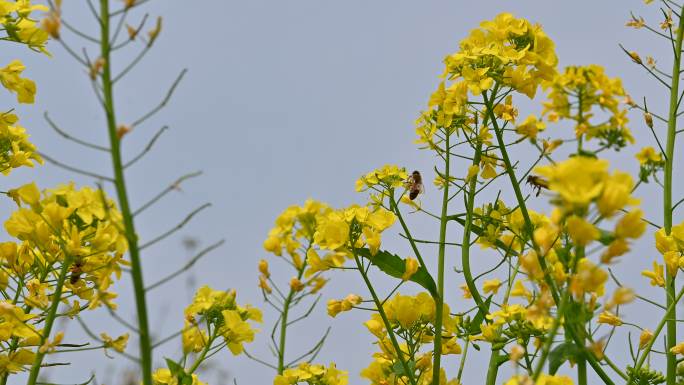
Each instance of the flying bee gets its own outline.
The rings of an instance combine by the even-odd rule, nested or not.
[[[533,186],[533,192],[535,188],[536,190],[536,196],[539,196],[542,188],[547,189],[549,189],[549,186],[548,181],[543,178],[539,176],[531,175],[530,174],[527,178],[527,183]]]
[[[84,261],[80,258],[77,258],[70,268],[70,282],[71,284],[75,284],[79,281],[82,274],[83,274],[83,270],[82,269],[84,265]]]
[[[422,177],[419,171],[415,170],[408,178],[407,185],[409,192],[409,196],[410,200],[414,200],[419,194],[424,192],[424,187],[422,181]]]

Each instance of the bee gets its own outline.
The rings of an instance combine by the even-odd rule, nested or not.
[[[84,261],[79,258],[75,260],[75,261],[70,268],[70,279],[69,279],[71,284],[74,285],[79,281],[83,272]]]
[[[422,181],[422,177],[419,171],[415,170],[409,177],[407,183],[407,187],[409,191],[409,196],[410,200],[414,200],[419,194],[424,192],[424,187]]]
[[[536,196],[539,196],[542,188],[547,189],[549,189],[549,186],[548,181],[539,176],[531,175],[529,175],[527,179],[527,183],[533,186],[533,190],[536,189]]]

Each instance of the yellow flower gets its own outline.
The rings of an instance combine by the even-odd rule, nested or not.
[[[620,172],[615,172],[614,174],[607,178],[604,185],[604,189],[597,203],[599,211],[604,217],[610,217],[617,211],[629,204],[635,204],[639,202],[631,197],[631,192],[634,186],[634,183],[631,176],[628,174]]]
[[[635,209],[624,215],[617,223],[615,229],[615,235],[620,238],[631,238],[635,239],[640,237],[646,229],[646,222],[642,220],[643,215],[643,211],[639,209]]]
[[[482,92],[491,88],[494,83],[493,79],[487,75],[489,71],[489,67],[474,69],[468,66],[462,68],[461,74],[466,82],[467,82],[468,88],[474,96],[479,96]]]
[[[599,315],[598,319],[598,323],[608,324],[614,326],[620,326],[624,323],[623,322],[619,317],[608,311],[604,311]]]
[[[664,287],[665,283],[664,270],[663,266],[654,261],[653,264],[653,271],[645,270],[641,272],[642,277],[643,276],[651,279],[650,284],[653,286],[657,286]]]
[[[407,281],[408,280],[415,274],[419,267],[418,261],[414,258],[407,258],[405,261],[405,271],[402,275],[402,277],[401,277],[403,281]]]
[[[225,310],[221,312],[224,320],[224,323],[219,332],[225,339],[229,349],[235,356],[243,352],[243,342],[252,342],[254,339],[255,331],[250,324],[243,320],[239,312],[235,310]]]
[[[465,180],[468,182],[478,174],[480,169],[479,166],[480,165],[474,164],[470,166],[469,166],[467,174]]]
[[[208,337],[205,331],[201,330],[198,326],[191,324],[186,320],[182,335],[182,344],[184,353],[195,352],[199,352],[205,347],[208,340]]]
[[[648,329],[643,329],[643,330],[640,335],[639,342],[639,349],[645,349],[653,338],[653,333]]]
[[[304,289],[305,285],[305,284],[300,281],[297,277],[293,277],[290,281],[289,285],[290,285],[291,290],[295,291],[293,292],[298,292]]]
[[[537,118],[537,115],[531,114],[520,124],[516,128],[516,132],[521,135],[532,139],[536,139],[539,132],[543,131],[546,127],[545,123]]]
[[[532,293],[527,289],[525,287],[522,282],[523,281],[517,280],[514,284],[510,294],[513,297],[524,297],[529,299],[532,297]]]
[[[106,333],[101,333],[100,335],[105,349],[112,348],[116,351],[122,353],[126,348],[129,337],[128,333],[121,335],[115,339],[111,337]]]
[[[483,286],[483,290],[485,294],[490,294],[488,293],[496,294],[501,286],[502,284],[501,280],[497,279],[495,279],[484,281]]]
[[[467,284],[463,283],[465,284],[460,285],[460,289],[461,289],[463,293],[462,296],[465,299],[469,299],[473,298],[471,293],[467,285]]]
[[[575,245],[582,247],[599,238],[600,234],[599,230],[593,225],[580,217],[573,215],[567,219],[566,224],[567,230]]]
[[[154,385],[179,385],[177,377],[173,376],[170,370],[166,368],[159,368],[152,374],[152,378]],[[205,383],[201,382],[195,374],[191,374],[192,381],[189,385],[206,385]]]
[[[603,189],[605,181],[608,176],[607,170],[609,165],[608,161],[581,156],[575,156],[554,165],[542,166],[535,168],[536,172],[542,176],[546,177],[549,183],[549,188],[553,191],[558,192],[564,202],[572,207],[584,207],[599,196]]]
[[[662,157],[661,153],[656,151],[652,146],[648,146],[642,148],[635,156],[641,165],[644,165],[648,163],[658,163],[662,161]]]
[[[588,292],[590,293],[594,293],[600,296],[603,295],[605,282],[608,280],[608,273],[586,258],[581,258],[577,264],[577,272],[572,278],[570,287],[572,292],[577,296],[580,296]]]
[[[17,94],[17,99],[19,103],[26,103],[31,104],[34,102],[36,90],[36,85],[31,79],[19,77],[26,68],[21,61],[15,60],[5,67],[0,69],[0,83],[7,89]]]
[[[673,354],[680,354],[680,355],[684,354],[684,342],[682,342],[677,344],[669,350]]]

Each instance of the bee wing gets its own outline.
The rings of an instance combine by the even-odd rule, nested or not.
[[[425,192],[424,183],[423,185],[422,183],[418,185],[418,189],[421,194]]]

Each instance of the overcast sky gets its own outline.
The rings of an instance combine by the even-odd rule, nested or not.
[[[657,58],[667,72],[670,65],[667,41],[623,27],[631,10],[660,22],[656,7],[646,8],[641,1],[386,1],[308,1],[222,0],[188,1],[152,0],[131,16],[131,24],[137,23],[145,12],[164,17],[164,29],[153,51],[117,87],[117,107],[119,122],[131,122],[158,103],[182,68],[190,70],[167,107],[124,139],[125,155],[135,156],[160,126],[170,125],[151,153],[128,173],[131,200],[137,208],[181,175],[201,169],[205,174],[184,184],[182,188],[136,219],[141,239],[149,239],[167,230],[204,202],[214,203],[174,237],[144,251],[145,280],[149,283],[173,271],[189,257],[181,241],[186,237],[196,238],[202,247],[224,238],[227,244],[195,265],[191,280],[184,277],[151,293],[152,330],[163,337],[182,327],[182,311],[199,284],[238,289],[238,300],[266,308],[257,289],[257,260],[267,257],[261,245],[279,211],[312,197],[339,207],[366,199],[353,191],[356,177],[388,162],[423,171],[429,183],[436,158],[415,146],[414,121],[438,83],[443,57],[457,50],[458,42],[481,21],[505,11],[540,23],[556,43],[561,65],[600,63],[609,75],[620,76],[635,100],[647,95],[650,108],[665,115],[664,89],[623,56],[617,43]],[[53,59],[10,50],[13,55],[27,56],[28,74],[40,88],[36,105],[18,108],[23,122],[42,151],[71,165],[109,175],[112,167],[105,155],[62,140],[41,118],[45,110],[66,130],[86,140],[106,144],[106,127],[84,71],[53,41]],[[355,311],[330,319],[321,305],[313,316],[290,334],[290,358],[304,351],[331,325],[332,333],[318,360],[324,363],[335,360],[340,368],[350,371],[351,385],[367,383],[358,378],[359,371],[369,363],[373,339],[362,324],[370,315]],[[99,352],[78,357],[82,364],[50,370],[52,381],[84,381],[90,368],[97,369],[100,382],[117,385],[122,381],[111,374],[113,362]],[[212,361],[236,377],[241,385],[270,384],[274,373],[243,357],[234,358],[226,351]],[[43,188],[70,180],[92,185],[97,180],[72,174],[48,164],[35,170],[19,170],[4,180],[11,187],[36,179]],[[638,276],[654,258],[651,235],[623,261],[623,276],[646,293],[653,293]],[[352,274],[335,273],[322,299],[339,298],[351,292],[367,295],[359,280]],[[83,1],[64,1],[64,19],[94,34],[94,22]],[[662,222],[657,189],[649,185],[639,192],[651,219]],[[268,334],[276,315],[267,310],[263,330],[249,350],[268,359]],[[131,290],[128,280],[118,286],[122,316],[135,320]],[[464,384],[480,383],[486,354],[473,356]],[[633,114],[631,128],[641,145],[655,145],[640,116]],[[120,333],[126,331],[103,315],[89,317],[96,332]],[[436,238],[437,224],[425,218],[409,219],[421,236]],[[634,148],[610,158],[624,169],[636,171]],[[385,246],[405,256],[409,250],[393,230],[388,233]],[[114,62],[115,70],[123,67],[141,48],[134,44]],[[160,366],[163,356],[178,357],[178,343],[174,342],[154,354]],[[428,184],[423,204],[431,209],[438,206],[436,189]],[[447,284],[452,297],[460,297],[461,278],[452,273]],[[64,30],[64,39],[78,52],[88,43]],[[67,342],[80,343],[77,323],[67,326]],[[656,323],[640,304],[632,319]],[[269,259],[281,283],[288,280],[292,272],[279,273],[276,259]],[[448,255],[448,268],[455,266],[458,249]],[[539,110],[538,104],[519,112],[522,117]],[[447,368],[452,376],[458,360],[449,359]],[[10,210],[9,200],[1,209],[4,218]],[[204,380],[218,385],[214,373]],[[464,309],[456,299],[451,310]],[[482,267],[492,263],[484,253]],[[88,48],[91,57],[97,57],[94,47]],[[513,157],[527,159],[524,154],[513,153]],[[461,236],[456,227],[450,237]],[[544,208],[541,198],[534,205]],[[128,345],[133,353],[137,342]]]

